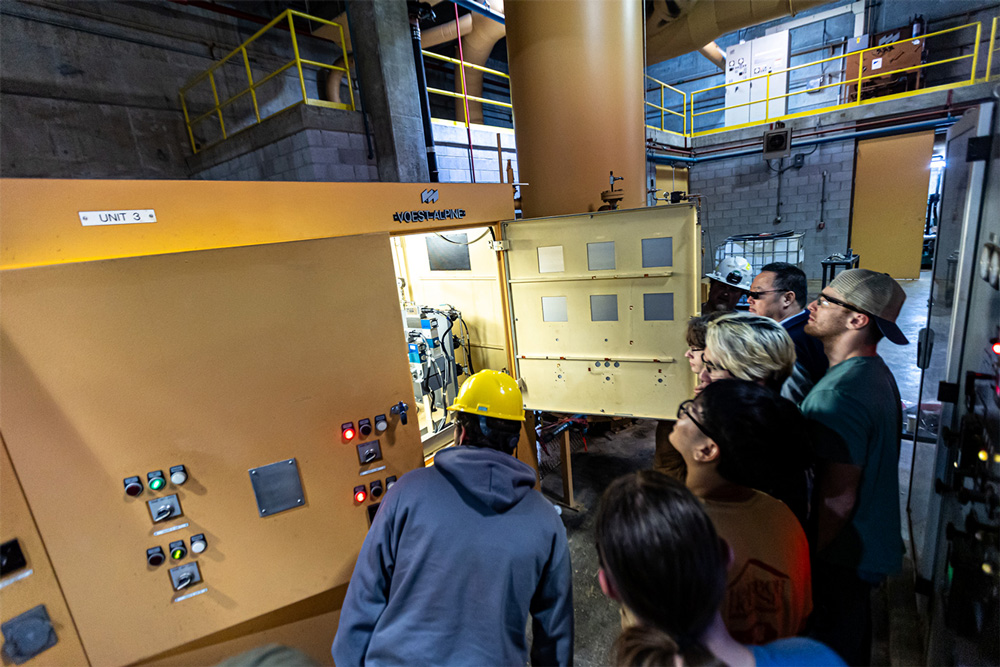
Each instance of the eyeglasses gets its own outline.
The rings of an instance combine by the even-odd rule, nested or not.
[[[703,347],[699,347],[689,346],[688,350],[693,353],[697,353],[704,352],[704,348]]]
[[[694,402],[694,401],[690,399],[681,403],[678,408],[677,415],[677,419],[680,420],[683,416],[687,416],[705,436],[714,439],[714,438],[705,427],[694,417],[690,408]]]
[[[704,357],[703,354],[702,360],[705,368],[708,372],[710,374],[721,372],[729,372],[727,369]]]
[[[819,306],[824,307],[832,304],[837,305],[852,311],[855,312],[867,315],[871,318],[871,315],[865,311],[843,301],[822,293],[820,293],[817,298],[816,301]]]
[[[770,293],[783,292],[787,290],[773,289],[775,290],[751,291],[748,292],[748,296],[753,299],[758,300],[764,295]]]

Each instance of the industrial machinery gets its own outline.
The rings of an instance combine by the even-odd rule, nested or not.
[[[449,420],[445,408],[452,403],[460,387],[459,377],[471,372],[470,367],[471,353],[469,346],[469,333],[460,311],[447,305],[438,308],[407,303],[403,307],[403,315],[410,372],[413,380],[415,402],[422,437],[440,432]],[[465,365],[459,364],[456,354],[457,349],[462,351]]]
[[[403,475],[424,463],[414,381],[422,399],[442,408],[453,397],[463,372],[485,368],[508,371],[521,384],[527,408],[577,414],[669,417],[694,386],[683,357],[686,320],[698,310],[700,236],[694,207],[690,203],[514,222],[509,185],[433,184],[389,184],[1,180],[3,244],[0,248],[0,436],[0,512],[0,624],[9,660],[29,664],[209,664],[269,641],[292,645],[327,663],[341,604],[362,541],[385,493]],[[414,290],[405,312],[417,361],[404,360],[396,262]],[[447,261],[427,248],[443,234],[460,251]],[[68,484],[69,494],[54,491],[53,479]],[[521,447],[517,456],[533,458],[532,447]]]

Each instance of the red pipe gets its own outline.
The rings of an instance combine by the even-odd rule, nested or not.
[[[470,155],[471,182],[476,183],[475,175],[473,142],[471,135],[471,127],[469,123],[469,110],[467,93],[465,84],[464,67],[464,59],[462,47],[461,30],[459,19],[458,3],[454,4],[455,14],[457,41],[458,39],[459,58],[461,70],[460,74],[462,82],[463,95],[465,115]]]

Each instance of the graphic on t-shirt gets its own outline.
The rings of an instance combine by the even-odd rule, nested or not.
[[[725,601],[727,625],[731,635],[738,641],[745,644],[763,644],[793,633],[781,632],[788,623],[788,611],[785,606],[790,597],[790,576],[756,559],[749,559],[729,584]]]

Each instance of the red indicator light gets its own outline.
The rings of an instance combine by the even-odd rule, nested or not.
[[[362,489],[355,492],[354,498],[357,503],[361,503],[365,501],[367,497],[366,491]]]
[[[348,422],[341,425],[342,433],[342,437],[345,442],[355,439],[356,433],[353,422]]]
[[[995,354],[1000,355],[1000,341],[999,341],[992,344],[992,350]]]

